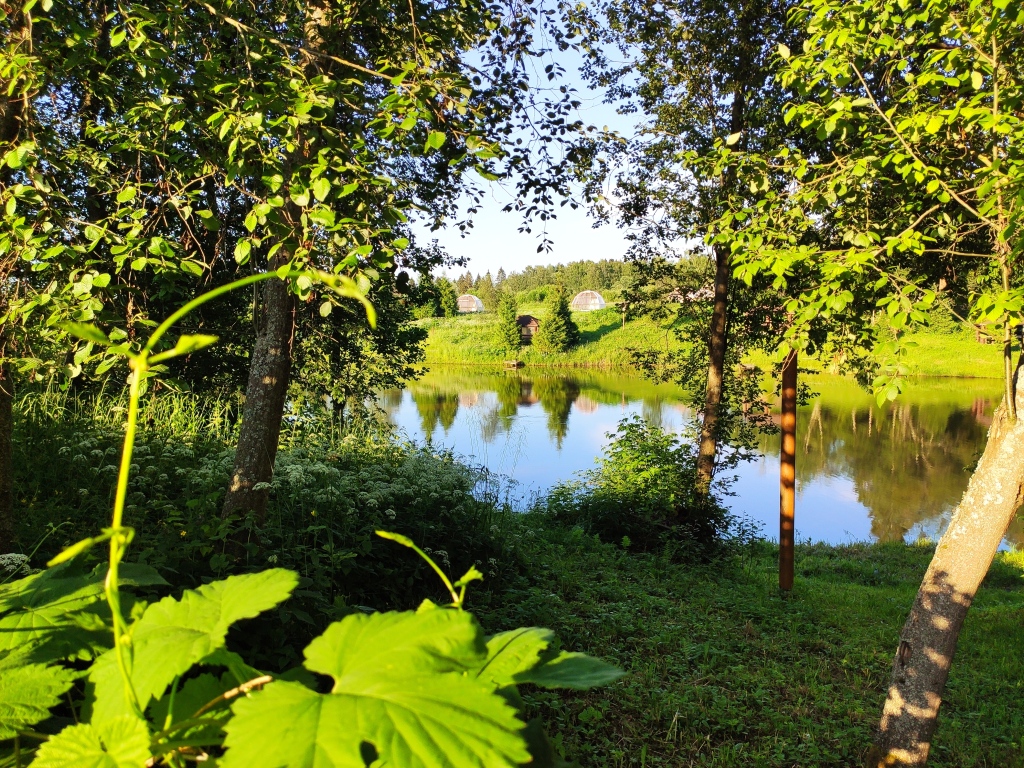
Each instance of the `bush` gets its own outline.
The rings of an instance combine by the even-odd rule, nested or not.
[[[635,416],[621,421],[597,469],[584,473],[581,479],[556,486],[543,504],[547,514],[559,524],[579,527],[607,542],[617,542],[646,551],[659,548],[670,542],[681,542],[705,549],[723,540],[730,530],[731,518],[713,498],[703,499],[695,492],[695,452],[693,446]]]
[[[250,632],[261,645],[261,654],[285,654],[335,619],[358,607],[411,608],[426,595],[437,595],[440,583],[427,565],[412,553],[373,535],[380,528],[412,537],[455,579],[475,564],[486,577],[490,592],[515,568],[510,542],[505,539],[511,513],[476,492],[485,474],[456,460],[455,456],[393,441],[387,433],[329,436],[315,424],[287,424],[276,464],[266,520],[260,527],[249,521],[224,522],[219,515],[233,463],[229,428],[216,432],[205,418],[197,418],[193,429],[171,428],[164,412],[140,433],[135,449],[124,523],[136,529],[132,552],[176,587],[193,587],[235,573],[280,566],[297,571],[303,581],[293,600],[265,620],[280,623],[271,631]],[[28,553],[46,530],[54,531],[37,550],[31,565],[39,566],[70,543],[92,534],[106,523],[124,432],[113,424],[124,411],[113,402],[93,408],[70,407],[53,411],[32,407],[31,399],[22,401],[16,421],[15,486],[21,543]],[[243,540],[245,552],[239,560],[232,551],[234,541]]]
[[[565,352],[580,344],[580,332],[571,315],[568,298],[562,289],[558,288],[549,298],[547,316],[540,322],[540,326],[534,337],[533,344],[540,350],[544,352]]]

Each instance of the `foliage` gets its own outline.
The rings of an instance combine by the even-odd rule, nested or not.
[[[234,423],[229,402],[218,408],[193,395],[162,394],[143,405],[125,514],[135,533],[133,546],[141,559],[181,586],[195,587],[237,569],[228,551],[233,537],[247,542],[242,568],[281,566],[298,572],[304,586],[285,608],[251,626],[243,641],[253,661],[288,659],[317,630],[356,606],[411,608],[417,603],[410,595],[435,595],[437,582],[421,561],[379,540],[373,532],[384,527],[415,539],[454,577],[475,564],[496,589],[518,569],[517,534],[509,527],[508,514],[477,491],[487,479],[449,454],[396,443],[387,431],[345,429],[313,404],[289,411],[269,495],[266,523],[224,524],[218,516],[233,459]],[[83,538],[104,524],[123,434],[119,422],[126,410],[126,400],[97,396],[90,402],[66,396],[26,393],[17,405],[14,485],[23,510],[19,517],[21,540],[32,542],[48,531],[54,531],[38,548],[43,561],[59,553],[61,545]],[[41,465],[38,456],[54,457]]]
[[[447,318],[457,317],[458,313],[457,298],[458,296],[452,283],[445,277],[440,277],[436,282],[439,300],[440,316]]]
[[[579,328],[574,321],[569,308],[569,301],[564,291],[560,287],[548,300],[546,316],[540,321],[540,327],[534,336],[533,343],[541,352],[549,353],[554,352],[566,352],[577,346],[581,340]]]
[[[517,304],[514,296],[508,293],[503,293],[499,302],[494,332],[494,343],[496,348],[510,354],[517,353],[521,345],[522,338],[521,331],[517,322]]]
[[[812,131],[831,145],[827,155],[809,155],[790,145],[761,155],[745,155],[723,147],[722,163],[742,164],[762,198],[736,217],[722,217],[717,238],[733,249],[740,278],[773,275],[773,285],[782,291],[794,275],[804,274],[802,291],[793,293],[786,310],[795,318],[789,341],[800,347],[816,319],[846,312],[848,345],[865,347],[883,366],[873,385],[880,399],[892,399],[899,393],[904,351],[899,342],[877,341],[868,326],[875,312],[847,312],[852,301],[861,299],[885,314],[894,330],[927,322],[940,277],[972,285],[971,311],[974,319],[999,331],[1009,372],[1011,329],[1018,321],[1021,288],[1015,267],[1019,255],[1020,133],[1019,105],[1022,99],[1018,58],[1001,53],[1016,48],[1024,28],[1018,9],[1002,2],[965,8],[940,0],[928,1],[905,12],[882,0],[847,5],[820,0],[800,11],[797,21],[806,27],[807,42],[803,49],[779,48],[786,65],[781,76],[799,97],[785,112],[785,121]],[[791,182],[780,189],[763,182],[781,175]]]
[[[585,473],[580,480],[556,486],[543,504],[544,511],[561,526],[579,526],[587,533],[599,536],[602,540],[645,551],[657,549],[669,542],[683,542],[691,549],[708,548],[721,541],[728,531],[731,519],[713,499],[703,499],[695,490],[694,452],[691,444],[637,417],[621,420],[616,432],[608,435],[612,441],[606,449],[599,468]]]
[[[596,290],[602,292],[618,292],[628,281],[634,273],[634,266],[626,261],[603,259],[599,261],[584,260],[554,265],[537,265],[525,267],[522,271],[506,274],[500,269],[494,286],[503,292],[515,294],[521,302],[541,302],[545,300],[550,289],[558,285],[564,286],[568,294],[573,295],[584,290]],[[460,277],[461,284],[466,286],[469,292],[476,293],[482,278],[467,272]]]
[[[325,758],[336,764],[362,765],[381,759],[424,768],[493,765],[513,766],[532,760],[519,714],[517,684],[585,688],[617,679],[619,670],[580,655],[563,653],[545,630],[518,632],[513,643],[502,636],[486,638],[477,621],[463,609],[468,584],[484,576],[473,566],[454,584],[407,536],[379,533],[419,553],[444,582],[453,602],[444,608],[426,600],[416,612],[348,615],[306,646],[304,669],[276,676],[252,668],[225,646],[231,626],[282,604],[300,584],[297,573],[279,568],[228,577],[150,604],[131,605],[131,595],[120,590],[137,571],[143,584],[163,583],[151,568],[131,568],[122,561],[135,533],[124,522],[143,382],[152,377],[151,365],[199,346],[185,335],[170,352],[154,352],[176,319],[224,291],[214,290],[160,325],[139,351],[126,351],[132,368],[123,451],[117,475],[112,525],[62,551],[44,571],[0,587],[0,622],[23,631],[9,634],[0,661],[18,674],[5,673],[0,726],[7,735],[49,719],[49,709],[71,685],[71,660],[90,661],[88,700],[68,700],[75,722],[42,742],[33,764],[42,766],[174,764],[224,750],[224,764],[254,766],[309,766]],[[109,541],[107,572],[76,573],[84,552]],[[335,678],[331,692],[320,693],[310,672]],[[91,325],[72,329],[79,336],[99,340],[103,333]],[[221,677],[189,673],[202,668],[227,670]],[[24,752],[15,744],[16,763]]]

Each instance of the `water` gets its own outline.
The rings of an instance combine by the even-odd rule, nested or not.
[[[970,469],[982,450],[992,413],[1001,396],[1001,382],[982,379],[921,379],[911,382],[897,402],[878,407],[871,396],[847,378],[809,375],[803,379],[819,396],[798,410],[797,498],[796,527],[798,539],[836,543],[937,538],[966,487]],[[433,369],[407,388],[382,394],[381,403],[396,426],[411,438],[446,447],[518,482],[521,497],[542,491],[582,470],[592,468],[620,419],[635,413],[666,429],[679,430],[694,422],[681,390],[626,374],[578,372],[499,371],[466,367]],[[763,526],[763,533],[771,538],[778,526],[779,436],[762,438],[759,459],[739,465],[728,506]],[[1024,527],[1018,519],[1007,536],[1008,543],[1024,542]]]

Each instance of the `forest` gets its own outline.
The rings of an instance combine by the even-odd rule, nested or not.
[[[587,766],[1024,766],[1024,550],[1019,549],[1024,480],[1022,349],[1024,224],[1024,8],[1007,0],[666,0],[411,0],[397,1],[0,1],[0,768],[187,766],[473,768]],[[522,496],[518,477],[444,442],[460,414],[482,414],[482,442],[515,433],[518,410],[531,408],[560,461],[580,446],[576,415],[618,408],[593,466]],[[439,232],[472,233],[498,188],[512,199],[503,212],[537,243],[533,267],[484,270],[440,244]],[[868,541],[800,539],[802,514],[832,503],[801,492],[816,477],[845,479],[874,517]],[[554,260],[549,226],[570,210],[626,238],[622,257]],[[763,529],[744,513],[743,470],[757,462],[778,476],[778,528]],[[636,126],[630,132],[590,124],[584,104],[597,98]],[[412,438],[395,420],[407,403],[424,439]],[[987,376],[993,385],[967,403],[967,383]],[[942,524],[911,540],[921,514]],[[921,382],[923,375],[957,377],[943,387]],[[679,425],[663,422],[669,391]]]

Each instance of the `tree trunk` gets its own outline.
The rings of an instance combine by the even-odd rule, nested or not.
[[[252,355],[233,474],[222,511],[222,517],[254,515],[258,522],[265,517],[269,488],[264,487],[272,478],[284,408],[289,383],[295,316],[295,300],[286,281],[274,278],[264,283],[260,326]]]
[[[285,280],[271,279],[264,284],[261,321],[252,355],[233,474],[222,510],[222,517],[253,515],[257,522],[262,522],[265,516],[290,377],[296,317],[296,299]],[[322,30],[328,20],[327,5],[323,0],[313,0],[305,5],[306,20],[304,31],[306,44],[315,50],[322,47]],[[302,212],[289,203],[285,208],[287,218],[298,234]],[[291,257],[284,249],[268,265],[273,271],[288,263]],[[298,148],[291,159],[300,163],[308,147],[297,139]],[[315,61],[310,60],[306,70],[307,76],[312,77],[317,74]]]
[[[720,408],[724,392],[725,362],[727,346],[729,286],[730,278],[730,251],[728,245],[715,246],[716,269],[714,285],[714,302],[709,334],[708,350],[709,360],[705,402],[697,458],[697,492],[705,496],[709,491],[713,475],[719,435]],[[740,134],[745,128],[745,88],[741,85],[735,90],[730,117],[730,134]],[[728,206],[728,197],[737,183],[735,169],[729,169],[722,179],[722,193]],[[746,46],[741,46],[738,70],[741,79],[746,73],[747,65]]]
[[[16,548],[14,517],[13,471],[13,382],[7,365],[0,365],[0,554],[14,552]]]
[[[727,248],[720,246],[716,248],[716,269],[714,289],[714,303],[709,336],[709,362],[705,401],[697,460],[697,481],[698,491],[704,494],[708,493],[713,475],[718,439],[719,412],[724,388],[725,360],[727,345],[727,323],[729,276],[729,253]]]
[[[13,492],[13,371],[3,361],[11,352],[12,336],[6,323],[0,326],[0,553],[9,553],[15,550]],[[0,154],[6,153],[20,138],[25,111],[25,97],[19,94],[10,97],[0,91]],[[0,259],[0,316],[7,312],[10,295],[17,283],[17,264],[8,253]],[[23,11],[10,11],[13,18],[9,35],[9,45],[12,49],[23,48],[29,49],[31,42],[31,28]],[[14,182],[14,171],[5,165],[0,171],[0,184],[5,188]]]
[[[780,459],[780,528],[779,587],[786,592],[793,588],[795,564],[795,463],[796,437],[797,352],[793,350],[787,357],[782,370],[781,403],[781,425],[782,439]]]
[[[1001,541],[1024,498],[1024,420],[1012,421],[1006,399],[995,412],[983,455],[970,480],[967,489],[937,547],[902,632],[893,666],[889,691],[869,763],[872,768],[895,766],[925,766],[946,682],[962,625],[975,595],[992,562]],[[1020,382],[1020,362],[1012,383],[1018,412],[1024,404],[1024,382]]]

